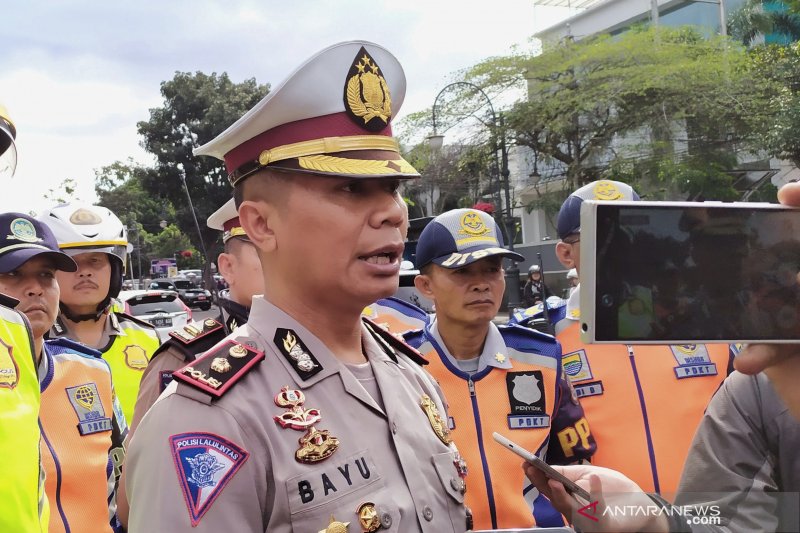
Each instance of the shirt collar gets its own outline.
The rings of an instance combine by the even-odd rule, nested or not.
[[[506,345],[501,333],[495,324],[490,322],[487,336],[485,340],[483,349],[479,357],[478,373],[489,366],[502,369],[511,369],[512,365],[509,359]],[[429,327],[429,331],[446,356],[456,367],[455,358],[448,350],[438,330],[438,320],[434,317]]]
[[[580,309],[579,305],[580,299],[580,285],[581,284],[577,285],[572,293],[569,297],[566,306],[566,313],[565,318],[576,321],[580,319]]]

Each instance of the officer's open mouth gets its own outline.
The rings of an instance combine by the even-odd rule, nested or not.
[[[384,265],[393,264],[391,263],[395,262],[398,256],[396,253],[387,252],[369,256],[362,256],[358,258],[371,264]]]

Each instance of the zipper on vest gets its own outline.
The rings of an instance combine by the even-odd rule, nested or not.
[[[655,491],[660,494],[660,486],[657,466],[654,449],[653,440],[643,391],[639,377],[634,356],[634,351],[632,345],[626,345],[639,399],[641,411],[643,417],[644,427],[648,450],[651,471],[653,478]]]
[[[475,388],[474,383],[471,377],[471,375],[468,379],[468,386],[469,392],[471,397],[475,397]]]

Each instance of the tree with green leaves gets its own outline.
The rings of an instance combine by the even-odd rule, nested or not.
[[[516,144],[531,150],[540,166],[559,170],[550,178],[563,178],[563,190],[554,192],[557,196],[625,166],[630,172],[654,170],[645,161],[663,162],[660,172],[634,176],[654,190],[663,189],[675,197],[730,198],[734,176],[727,174],[737,162],[727,155],[733,142],[743,146],[753,138],[753,116],[769,106],[763,86],[766,82],[750,67],[745,48],[721,36],[705,37],[692,28],[639,28],[616,36],[600,35],[577,42],[564,41],[537,56],[521,53],[487,60],[466,71],[466,79],[494,95],[524,86],[528,94],[504,112],[505,121]],[[714,165],[696,164],[714,160]]]
[[[200,243],[182,182],[184,177],[205,242],[212,243],[217,237],[217,232],[206,227],[203,221],[232,197],[231,189],[223,163],[211,157],[194,157],[192,150],[216,137],[265,96],[269,91],[269,85],[258,84],[253,78],[235,84],[226,73],[213,74],[177,72],[172,79],[161,84],[161,93],[165,101],[161,107],[150,109],[150,120],[137,123],[144,149],[156,158],[155,167],[147,169],[141,176],[141,186],[152,195],[166,200],[174,207],[177,224],[185,235],[190,237],[196,248],[200,248]]]

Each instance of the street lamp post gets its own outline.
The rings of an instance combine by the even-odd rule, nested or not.
[[[506,244],[510,250],[514,252],[514,226],[513,213],[510,196],[510,172],[508,166],[508,153],[502,116],[496,113],[491,100],[485,92],[475,84],[463,80],[446,85],[437,95],[432,106],[432,117],[433,133],[428,138],[430,148],[435,152],[442,148],[444,136],[438,133],[436,119],[436,107],[439,99],[444,92],[453,86],[462,85],[470,88],[481,95],[487,102],[491,117],[492,145],[495,163],[500,169],[500,180],[504,189],[505,201],[505,210],[500,205],[500,222],[505,234]],[[520,287],[519,268],[515,261],[511,260],[511,265],[505,272],[509,310],[520,306]]]

